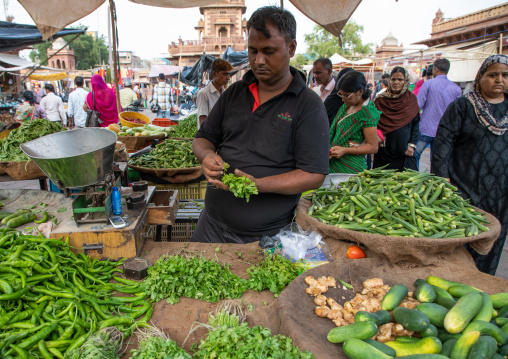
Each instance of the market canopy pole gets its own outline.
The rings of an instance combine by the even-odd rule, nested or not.
[[[116,100],[118,113],[122,112],[121,111],[118,82],[118,74],[117,70],[118,66],[117,51],[117,38],[116,29],[115,8],[115,4],[113,0],[109,0],[110,8],[111,21],[112,25],[113,45],[113,57],[114,69],[113,73],[114,77],[114,85],[116,96]]]

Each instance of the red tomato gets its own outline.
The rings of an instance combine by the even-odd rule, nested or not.
[[[366,255],[364,251],[358,246],[354,245],[355,246],[350,246],[347,251],[347,258],[350,259],[357,259],[366,258]]]

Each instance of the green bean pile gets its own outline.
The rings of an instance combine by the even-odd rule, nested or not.
[[[140,293],[139,283],[112,276],[114,272],[123,272],[116,267],[123,261],[115,262],[93,260],[81,253],[77,255],[71,252],[70,248],[64,241],[46,239],[41,236],[23,235],[15,230],[4,229],[0,234],[0,358],[63,358],[65,353],[81,346],[91,334],[106,327],[114,326],[126,333],[131,333],[136,326],[146,326],[153,309],[149,301],[144,301],[145,293]],[[130,293],[137,294],[131,297],[120,296],[112,297],[113,292]],[[113,278],[121,284],[107,282]],[[144,318],[135,323],[135,319],[143,315]]]
[[[313,200],[308,214],[326,224],[361,232],[391,236],[441,238],[458,238],[475,235],[489,229],[482,224],[487,222],[485,217],[459,195],[456,188],[443,178],[427,173],[412,171],[397,173],[393,170],[374,169],[365,171],[340,184],[339,188],[319,189],[305,198]]]
[[[21,150],[19,146],[24,143],[46,135],[58,132],[65,130],[60,123],[54,122],[44,119],[35,119],[35,120],[23,122],[21,126],[9,133],[9,136],[0,142],[0,161],[27,161],[30,159]]]
[[[148,153],[133,158],[129,163],[134,166],[156,169],[187,168],[200,166],[200,164],[195,156],[194,156],[192,148],[192,142],[188,140],[177,140],[169,139],[157,145],[155,149]]]
[[[182,120],[181,120],[177,126],[173,126],[175,131],[169,132],[169,136],[176,138],[194,138],[197,131],[197,115],[193,114]]]

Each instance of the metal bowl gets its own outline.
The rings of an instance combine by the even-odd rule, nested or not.
[[[20,146],[23,152],[35,162],[40,168],[60,189],[92,185],[104,180],[105,175],[113,171],[114,152],[117,135],[112,131],[100,128],[85,128],[47,135],[25,143]]]

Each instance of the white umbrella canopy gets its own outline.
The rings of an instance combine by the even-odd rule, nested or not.
[[[40,31],[45,40],[61,29],[70,24],[86,16],[103,4],[106,0],[46,0],[43,2],[40,0],[18,0],[30,15]],[[344,26],[362,0],[290,0],[290,2],[304,14],[312,20],[322,26],[328,31],[334,35],[339,36]],[[152,6],[174,8],[184,8],[204,6],[220,2],[216,0],[129,0],[132,2]]]

